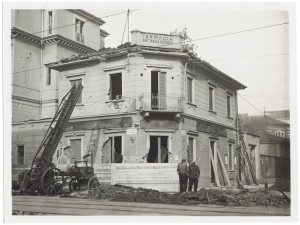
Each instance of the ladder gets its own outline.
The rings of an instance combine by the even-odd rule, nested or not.
[[[100,136],[100,129],[97,129],[95,132],[94,128],[91,133],[91,134],[88,145],[86,154],[85,155],[83,158],[88,157],[90,157],[90,161],[92,167],[95,160],[96,153],[98,146],[98,144]]]
[[[64,131],[67,125],[69,119],[75,107],[83,88],[82,84],[76,84],[78,85],[73,85],[69,92],[63,97],[61,102],[40,145],[35,156],[34,157],[32,163],[29,177],[24,176],[21,186],[21,191],[23,187],[28,194],[32,194],[40,190],[40,186],[42,177],[45,171],[52,166],[52,159]],[[25,179],[29,179],[25,182]]]
[[[258,182],[255,175],[254,169],[252,165],[247,151],[247,147],[244,138],[244,136],[241,132],[240,135],[241,145],[238,149],[239,157],[240,155],[241,166],[244,173],[246,183],[249,184],[250,184],[250,180],[249,173],[250,173],[252,179],[255,184],[258,185]]]

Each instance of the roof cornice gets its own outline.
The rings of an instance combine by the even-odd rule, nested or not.
[[[43,38],[40,37],[27,32],[15,27],[14,26],[11,30],[11,39],[15,39],[16,38],[24,40],[29,42],[39,47],[45,47],[45,46],[57,44],[65,47],[77,50],[78,52],[86,54],[96,52],[97,50],[77,42],[69,39],[57,34],[55,35],[48,36]]]
[[[102,29],[100,29],[100,34],[102,37],[106,37],[111,34],[109,34],[109,33]]]
[[[106,22],[101,19],[102,18],[97,17],[94,15],[84,10],[78,9],[68,9],[71,11],[81,15],[82,16],[88,19],[88,21],[97,23],[100,26],[104,24]]]
[[[64,37],[60,35],[56,34],[57,35],[46,36],[48,37],[43,38],[43,46],[46,46],[56,44],[69,48],[74,49],[78,51],[86,54],[96,52],[96,50],[87,46],[77,42]]]
[[[27,32],[15,27],[12,27],[11,30],[11,39],[21,39],[29,42],[40,47],[41,46],[41,42],[42,38],[33,34]]]

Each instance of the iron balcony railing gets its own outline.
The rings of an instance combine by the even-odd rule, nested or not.
[[[143,111],[160,111],[175,112],[179,112],[183,111],[183,98],[181,97],[170,96],[155,94],[143,94],[139,97],[140,103],[140,110]]]

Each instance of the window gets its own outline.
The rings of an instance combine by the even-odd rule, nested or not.
[[[25,164],[24,159],[25,159],[24,154],[24,145],[18,145],[17,148],[17,165],[23,165]]]
[[[229,95],[227,95],[227,116],[230,117],[231,117],[231,96]]]
[[[49,68],[47,68],[47,79],[46,83],[47,85],[51,85],[51,69]]]
[[[78,86],[76,85],[82,84],[82,79],[75,79],[77,80],[72,80],[70,81],[71,83],[72,88],[74,85]],[[82,93],[81,93],[78,99],[77,104],[81,104],[82,102]]]
[[[84,37],[83,32],[84,22],[78,19],[76,19],[75,22],[75,29],[76,41],[78,41],[84,43]]]
[[[187,100],[189,103],[193,103],[193,79],[189,77],[187,79]]]
[[[234,170],[234,157],[233,146],[234,145],[230,144],[228,146],[228,155],[229,157],[228,162],[229,160],[228,165],[229,165],[228,169],[230,170]]]
[[[214,111],[214,88],[213,87],[209,87],[209,109],[210,111]]]
[[[52,34],[52,23],[53,19],[52,15],[52,11],[49,11],[48,14],[48,34]]]
[[[110,85],[109,100],[115,100],[117,97],[118,95],[118,98],[121,98],[122,94],[122,73],[117,73],[115,74],[110,74]]]

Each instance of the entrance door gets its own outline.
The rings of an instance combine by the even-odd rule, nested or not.
[[[112,137],[112,141],[111,158],[112,156],[111,162],[114,163],[122,163],[122,136],[115,136],[117,137]]]
[[[166,109],[166,72],[152,71],[151,74],[151,108],[154,109],[162,110]]]
[[[193,153],[194,149],[194,138],[189,138],[188,141],[188,151],[187,153],[188,159],[187,158],[189,164],[190,163],[192,162],[194,157]]]
[[[147,162],[150,163],[168,163],[168,137],[166,136],[150,136],[150,148],[149,153],[147,158]]]
[[[122,163],[122,136],[116,136],[114,137],[109,137],[109,139],[105,142],[103,147],[102,150],[102,163]]]

